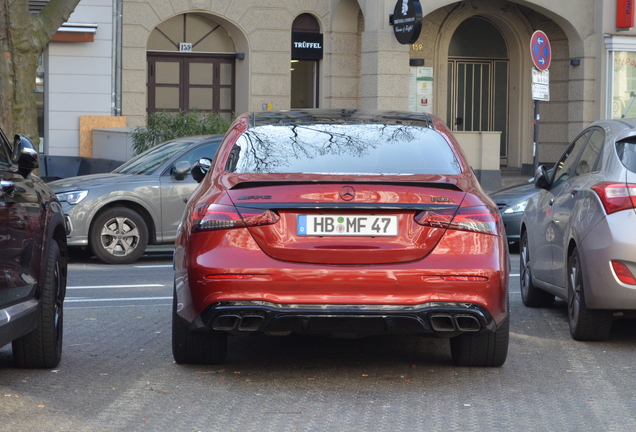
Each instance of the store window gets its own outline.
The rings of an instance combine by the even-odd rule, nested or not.
[[[41,55],[38,61],[38,65],[36,73],[35,92],[36,104],[37,118],[38,132],[40,140],[40,145],[39,147],[41,152],[43,151],[45,146],[44,139],[45,128],[44,119],[44,111],[45,103],[44,99],[45,71],[43,60],[44,55]]]
[[[612,36],[606,36],[606,46],[608,50],[608,89],[607,118],[617,118],[636,117],[636,103],[634,103],[636,98],[636,38]]]
[[[319,65],[323,55],[323,38],[318,21],[312,15],[304,13],[298,16],[294,21],[292,28],[291,67],[291,97],[290,104],[291,108],[317,108],[319,104]]]

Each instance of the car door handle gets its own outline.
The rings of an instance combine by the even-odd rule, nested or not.
[[[10,181],[5,180],[1,180],[0,183],[0,188],[2,192],[12,197],[14,193],[15,189],[15,183]]]

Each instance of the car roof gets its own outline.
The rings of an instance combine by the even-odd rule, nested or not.
[[[596,126],[604,129],[606,134],[606,140],[616,140],[616,141],[627,138],[627,137],[636,136],[636,118],[623,118],[621,119],[606,119],[593,122],[587,127],[585,129]]]
[[[304,109],[296,110],[253,112],[248,114],[250,128],[265,125],[319,124],[353,124],[368,123],[394,125],[410,125],[433,129],[433,116],[426,113],[417,113],[402,111],[368,110],[356,109]]]

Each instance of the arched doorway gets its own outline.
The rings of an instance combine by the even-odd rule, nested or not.
[[[235,67],[236,55],[233,40],[222,26],[208,17],[194,13],[188,13],[173,17],[159,24],[150,35],[147,48],[148,76],[148,99],[147,110],[148,114],[159,111],[174,112],[184,111],[215,112],[230,120],[235,111]]]
[[[474,16],[465,20],[457,27],[450,42],[448,58],[448,86],[447,123],[456,131],[501,131],[500,152],[502,164],[506,165],[508,154],[508,106],[509,60],[507,44],[500,30],[493,23],[482,17]]]

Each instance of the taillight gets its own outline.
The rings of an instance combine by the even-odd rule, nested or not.
[[[271,210],[254,209],[252,208],[237,207],[237,211],[238,210],[243,220],[248,227],[250,226],[267,225],[276,223],[280,218],[278,214]]]
[[[591,187],[599,196],[608,215],[619,211],[636,208],[636,184],[623,183],[601,182]]]
[[[414,219],[417,223],[421,225],[426,226],[437,228],[447,228],[452,220],[455,213],[457,209],[455,206],[451,208],[432,211],[423,211],[415,215]]]
[[[192,216],[192,227],[193,231],[198,231],[226,229],[263,225],[276,223],[280,217],[276,213],[270,210],[255,209],[249,208],[240,208],[240,212],[236,207],[216,204],[203,204],[194,209]]]
[[[491,210],[485,206],[477,206],[471,207],[460,208],[448,228],[467,231],[481,232],[496,235],[498,234],[497,225],[499,218],[499,213]]]
[[[615,261],[610,262],[616,275],[620,281],[626,284],[632,285],[636,285],[636,279],[632,273],[627,266],[623,263]]]
[[[419,213],[415,216],[415,220],[418,224],[438,228],[445,228],[466,231],[479,232],[496,235],[498,234],[499,213],[484,206],[475,206],[473,207],[460,207],[456,212],[454,208],[444,209],[437,211],[426,211]]]

